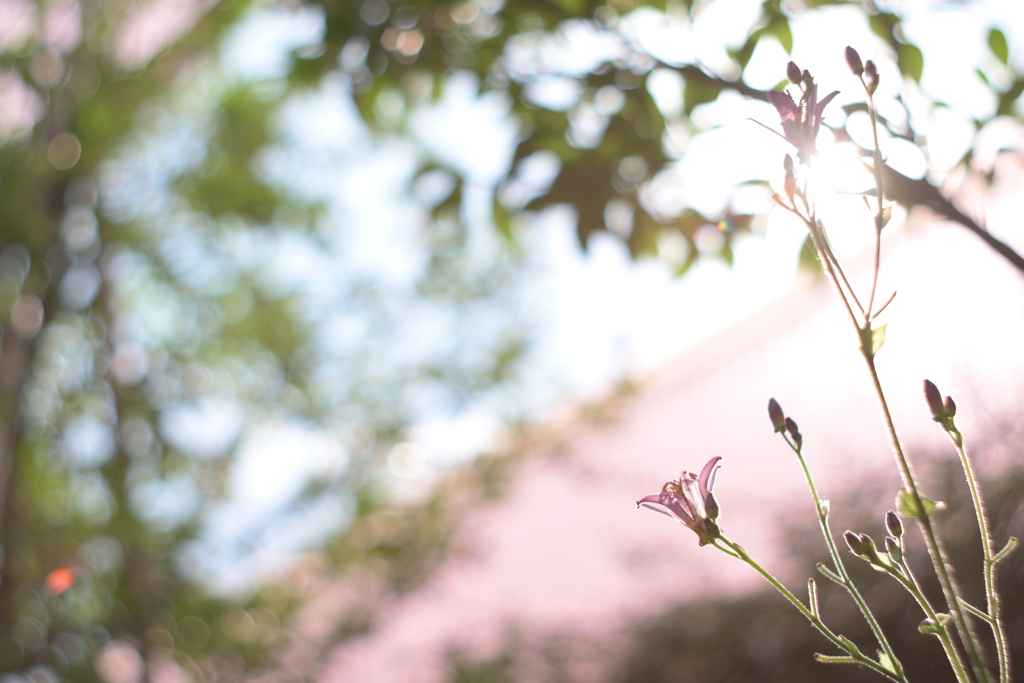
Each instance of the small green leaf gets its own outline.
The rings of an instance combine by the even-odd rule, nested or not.
[[[799,254],[799,266],[817,275],[823,272],[822,266],[820,261],[812,238],[809,234],[804,243]]]
[[[945,503],[933,501],[923,496],[919,496],[924,508],[924,514],[922,515],[915,499],[911,494],[904,489],[901,489],[896,498],[896,504],[897,512],[904,517],[913,518],[920,518],[931,515],[934,511],[944,509]]]
[[[887,42],[891,43],[894,39],[894,27],[899,21],[898,17],[894,14],[883,12],[879,12],[869,16],[869,23],[870,27],[874,33]]]
[[[731,243],[727,240],[719,252],[719,255],[727,264],[732,265],[734,261],[734,253],[731,246]]]
[[[924,633],[940,635],[952,621],[950,615],[945,613],[936,613],[937,620],[933,620],[929,618],[924,620],[919,626],[919,630]]]
[[[884,207],[880,215],[876,217],[876,225],[878,230],[880,230],[886,226],[891,219],[892,208],[890,204],[890,206]]]
[[[1019,77],[1013,83],[1010,88],[999,96],[999,101],[996,116],[1013,115],[1014,104],[1024,91],[1024,78]]]
[[[899,44],[898,49],[898,64],[902,73],[910,77],[916,82],[920,82],[923,70],[923,55],[921,50],[917,46],[910,44]]]
[[[990,30],[988,37],[988,44],[993,54],[1004,64],[1008,64],[1009,53],[1007,40],[1003,32],[996,28]]]
[[[515,244],[515,237],[512,226],[512,218],[513,214],[496,199],[493,203],[493,212],[492,216],[495,226],[500,234],[508,244]]]
[[[886,324],[872,330],[871,338],[872,350],[873,355],[879,351],[884,344],[886,337]]]
[[[763,33],[764,29],[758,29],[750,35],[742,47],[735,51],[731,50],[729,52],[730,56],[738,62],[741,68],[746,68],[750,60],[760,38]]]
[[[893,674],[897,673],[896,669],[892,661],[887,654],[880,650],[877,652],[878,656],[878,660],[882,667]]]
[[[862,349],[869,356],[874,357],[884,344],[886,337],[886,324],[877,328],[871,329],[870,324],[860,330]]]
[[[778,14],[766,28],[766,32],[776,37],[781,45],[786,50],[787,54],[791,54],[793,47],[793,36],[787,18]]]

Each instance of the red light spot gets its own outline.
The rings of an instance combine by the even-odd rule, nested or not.
[[[74,585],[74,569],[63,567],[51,571],[47,577],[45,582],[47,590],[54,595],[59,595],[67,590]]]

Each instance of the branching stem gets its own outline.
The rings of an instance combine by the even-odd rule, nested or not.
[[[1000,683],[1009,683],[1008,653],[1008,645],[1000,614],[1000,601],[995,580],[995,566],[998,561],[993,552],[992,539],[983,499],[972,464],[966,450],[962,433],[954,427],[947,432],[957,451],[969,486],[978,522],[984,557],[984,575],[988,612],[985,618],[992,628],[997,650]],[[964,604],[965,609],[974,613],[976,609]]]
[[[902,665],[897,658],[880,626],[866,602],[848,574],[827,521],[827,513],[823,511],[821,501],[805,458],[802,453],[802,446],[798,447],[784,431],[782,436],[797,456],[806,478],[814,503],[819,522],[820,529],[828,547],[829,553],[838,576],[841,580],[841,584],[854,600],[871,629],[877,641],[900,677],[904,676]]]
[[[907,683],[902,671],[894,671],[860,652],[856,645],[847,638],[835,634],[818,616],[767,570],[749,556],[743,547],[731,541],[724,534],[714,541],[714,546],[729,555],[745,562],[759,573],[789,601],[812,625],[835,645],[849,655],[851,662],[863,665],[899,683]]]

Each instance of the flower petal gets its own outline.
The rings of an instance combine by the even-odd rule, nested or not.
[[[788,94],[780,91],[768,91],[767,96],[770,103],[777,109],[782,121],[790,120],[799,121],[799,111],[796,104]]]
[[[708,461],[703,467],[698,479],[698,482],[702,501],[706,496],[713,488],[715,479],[721,458],[721,456],[715,456]]]
[[[784,139],[794,146],[800,152],[802,151],[804,142],[800,127],[795,120],[784,120],[782,124],[784,135]]]
[[[643,497],[636,501],[637,506],[642,506],[646,507],[650,504],[661,504],[661,498],[662,494],[652,494]]]
[[[812,114],[812,135],[816,137],[822,120],[822,116],[824,109],[839,93],[839,91],[833,91],[820,102],[815,107]]]
[[[820,119],[825,107],[838,95],[840,91],[833,91],[817,104],[814,111],[815,117],[818,121]]]
[[[676,519],[676,517],[666,510],[656,506],[656,504],[648,502],[643,502],[643,498],[637,503],[638,507],[642,507],[659,513],[668,516],[673,519]]]

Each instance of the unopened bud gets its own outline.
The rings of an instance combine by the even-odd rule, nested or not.
[[[854,75],[860,76],[864,71],[864,67],[858,52],[851,46],[847,46],[845,50],[845,58],[848,65]]]
[[[892,561],[898,564],[902,562],[902,549],[898,540],[890,536],[887,536],[885,542],[886,551]]]
[[[784,190],[786,194],[791,200],[796,192],[797,188],[797,185],[795,177],[792,171],[787,171],[784,181]]]
[[[785,154],[783,162],[784,170],[788,173],[792,172],[794,168],[794,164],[793,159],[790,154]]]
[[[799,84],[802,79],[801,71],[797,65],[791,60],[787,65],[787,71],[786,71],[788,80],[793,84]]]
[[[902,538],[903,530],[902,524],[896,512],[890,510],[886,513],[885,520],[886,527],[890,535],[898,539]]]
[[[924,394],[927,405],[934,421],[942,423],[947,415],[945,406],[944,406],[940,392],[934,383],[926,379],[924,382]]]
[[[879,80],[879,75],[877,71],[877,67],[870,59],[865,63],[864,70],[864,77],[866,82],[866,86],[869,94],[874,94],[878,86]]]
[[[786,428],[797,449],[802,448],[802,436],[798,428],[797,424],[792,418],[786,417],[785,422]]]
[[[844,539],[852,552],[858,556],[862,556],[863,552],[864,552],[862,542],[859,535],[852,531],[848,530],[844,533]]]
[[[873,539],[866,534],[860,534],[859,538],[861,543],[862,552],[861,556],[863,557],[873,564],[881,565],[884,564],[879,556]]]
[[[956,405],[951,396],[947,396],[944,401],[944,406],[946,413],[948,417],[954,417],[956,414]]]
[[[813,79],[809,71],[805,69],[802,73],[801,79],[803,88],[807,89],[813,86]]]
[[[712,492],[708,492],[704,502],[705,502],[705,511],[708,519],[712,521],[717,520],[720,511],[718,504]]]
[[[776,400],[773,398],[769,400],[768,408],[768,412],[774,431],[777,433],[784,431],[786,428],[785,416],[780,406]]]

